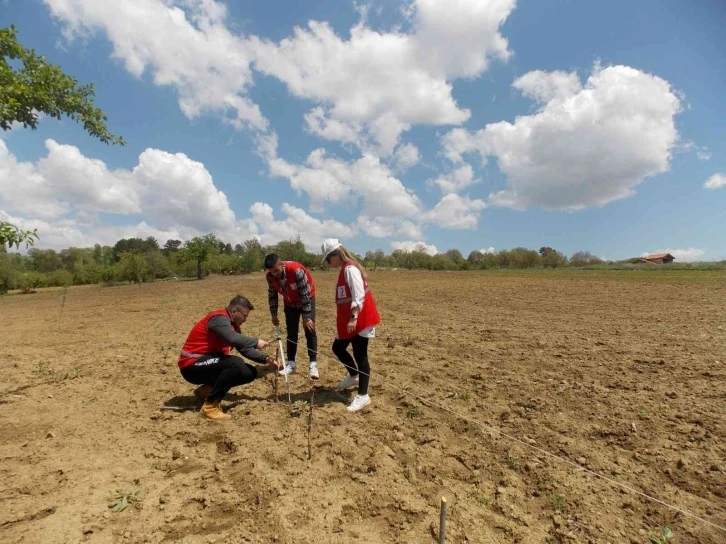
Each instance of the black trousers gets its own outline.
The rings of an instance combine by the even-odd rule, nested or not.
[[[199,385],[206,384],[214,387],[207,397],[207,402],[219,403],[232,387],[246,384],[255,380],[258,376],[257,369],[253,366],[247,363],[240,357],[232,355],[214,354],[203,356],[196,360],[194,364],[180,370],[183,378],[191,384]]]
[[[333,342],[332,350],[341,362],[347,369],[351,376],[359,375],[359,380],[358,395],[367,395],[370,375],[370,368],[367,351],[369,339],[356,334],[353,338],[341,340],[337,339]],[[347,351],[348,346],[352,344],[353,356]]]
[[[284,310],[287,333],[287,359],[290,361],[295,361],[298,346],[297,344],[299,331],[299,327],[302,315],[302,309],[292,307],[285,305]],[[309,360],[312,362],[317,360],[317,336],[315,332],[312,333],[303,327],[305,335]],[[311,318],[314,323],[316,320],[316,314],[315,297],[311,297]]]

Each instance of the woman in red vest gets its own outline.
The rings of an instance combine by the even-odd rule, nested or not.
[[[340,271],[336,287],[337,325],[337,336],[331,348],[348,371],[348,376],[336,386],[342,389],[358,385],[358,393],[346,410],[353,413],[372,403],[368,394],[370,371],[367,351],[369,339],[375,337],[375,328],[381,321],[372,295],[368,287],[365,269],[337,239],[326,239],[322,245],[323,260],[333,267],[339,267]],[[352,344],[353,357],[346,349]]]

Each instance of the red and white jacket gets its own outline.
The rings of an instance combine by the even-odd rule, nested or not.
[[[363,278],[364,298],[363,305],[358,314],[356,328],[352,334],[348,332],[347,327],[350,321],[351,313],[351,304],[353,299],[350,287],[347,282],[345,272],[347,267],[356,266],[353,262],[347,261],[341,267],[336,288],[337,324],[337,333],[339,339],[349,339],[368,328],[373,327],[379,324],[381,320],[376,305],[365,278]]]
[[[269,283],[278,293],[282,295],[285,305],[298,308],[302,306],[302,299],[298,290],[296,278],[297,271],[301,269],[303,270],[310,287],[310,299],[316,295],[315,283],[308,269],[302,264],[292,261],[284,261],[285,271],[285,289],[283,290],[279,280],[269,273],[266,276]]]

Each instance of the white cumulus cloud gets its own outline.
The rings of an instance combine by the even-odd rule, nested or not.
[[[356,160],[349,162],[337,157],[327,155],[325,149],[321,148],[311,151],[303,165],[292,164],[277,156],[277,139],[273,136],[266,136],[258,139],[258,149],[268,163],[271,176],[287,178],[294,189],[309,196],[313,210],[321,211],[326,203],[336,204],[346,202],[362,204],[361,214],[373,218],[382,218],[402,220],[418,216],[421,210],[420,199],[400,181],[375,153],[366,153]]]
[[[275,219],[273,209],[267,203],[257,202],[251,207],[249,217],[237,218],[224,193],[216,188],[212,176],[202,164],[181,153],[172,154],[158,149],[147,149],[140,154],[137,166],[130,170],[110,170],[103,161],[86,157],[74,146],[60,144],[51,139],[46,141],[47,155],[34,163],[20,162],[8,149],[4,141],[0,139],[0,216],[25,229],[38,229],[40,237],[39,247],[63,248],[72,246],[81,247],[97,243],[112,244],[122,237],[153,236],[162,242],[171,238],[184,240],[211,232],[228,242],[236,243],[255,237],[268,244],[299,236],[312,251],[327,237],[351,238],[357,233],[356,224],[346,225],[330,219],[317,219],[302,209],[283,203],[284,219]],[[399,221],[391,233],[420,233],[405,221]],[[112,214],[121,219],[119,225],[104,224],[97,215],[102,212]]]
[[[436,247],[436,246],[428,244],[422,241],[404,240],[406,241],[395,241],[391,242],[391,247],[395,250],[400,250],[405,252],[422,251],[430,255],[435,255],[439,252]]]
[[[324,239],[331,237],[343,239],[352,237],[357,233],[355,228],[330,219],[320,220],[309,215],[303,210],[287,203],[283,203],[282,210],[287,217],[283,220],[276,220],[271,206],[261,202],[255,202],[250,208],[252,219],[261,229],[260,240],[262,244],[273,244],[283,239],[294,239],[299,237],[305,244],[309,251],[318,252],[321,244]]]
[[[401,133],[415,124],[460,124],[469,118],[471,112],[458,106],[453,96],[450,80],[461,77],[474,77],[484,72],[492,58],[507,60],[510,55],[506,39],[501,35],[500,28],[515,6],[515,0],[452,0],[446,3],[433,0],[415,0],[412,5],[412,32],[380,32],[369,28],[363,19],[350,29],[350,39],[340,37],[327,22],[311,21],[306,28],[297,27],[291,36],[278,42],[251,36],[248,41],[254,53],[256,69],[282,80],[294,95],[318,103],[306,117],[307,129],[324,138],[364,144],[370,137],[384,156],[393,151]]]
[[[420,160],[420,154],[418,149],[413,143],[407,143],[398,147],[395,152],[393,158],[395,166],[398,171],[403,172],[418,164]]]
[[[522,92],[524,96],[532,98],[541,103],[546,103],[555,99],[565,99],[575,95],[582,89],[580,81],[576,73],[568,73],[560,71],[546,72],[539,70],[535,70],[527,73],[514,81],[513,86]]]
[[[438,186],[443,194],[458,193],[463,189],[477,182],[474,178],[474,174],[472,166],[468,164],[464,165],[445,175],[440,176],[437,178],[428,182],[429,184]]]
[[[245,95],[253,77],[250,66],[253,55],[244,39],[232,33],[226,26],[226,5],[213,0],[125,0],[118,2],[91,0],[43,0],[53,14],[63,25],[63,34],[69,40],[86,37],[100,30],[106,33],[113,46],[112,56],[122,62],[129,72],[140,79],[146,71],[151,74],[156,85],[173,86],[178,92],[180,108],[190,119],[209,112],[219,114],[236,127],[248,126],[260,130],[267,129],[268,123],[257,106]]]
[[[717,189],[722,188],[726,186],[726,175],[718,173],[708,178],[704,184],[703,187],[707,189]]]
[[[458,230],[473,229],[477,227],[480,212],[485,208],[485,204],[483,200],[470,198],[451,193],[444,196],[435,207],[424,214],[426,221],[431,222],[443,228]]]
[[[636,69],[624,66],[596,67],[585,84],[578,85],[575,74],[531,72],[516,80],[514,86],[541,103],[539,110],[531,115],[520,116],[512,123],[506,121],[490,124],[475,133],[456,128],[442,138],[444,154],[455,162],[461,161],[464,153],[476,151],[484,157],[495,156],[508,181],[508,188],[490,195],[490,204],[518,209],[535,208],[575,210],[590,206],[600,206],[632,195],[636,186],[646,178],[668,170],[672,151],[678,140],[674,119],[681,107],[680,100],[667,81]]]
[[[360,233],[369,236],[377,238],[386,238],[394,236],[413,238],[422,237],[421,225],[408,220],[404,220],[388,217],[370,217],[366,215],[360,215],[356,221],[356,225]]]

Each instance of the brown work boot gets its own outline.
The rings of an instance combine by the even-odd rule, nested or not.
[[[198,400],[202,403],[206,401],[207,396],[212,392],[212,386],[205,384],[198,386],[194,391],[194,394]]]
[[[223,412],[219,402],[215,403],[205,401],[200,411],[201,415],[209,419],[220,421],[232,419],[230,415]]]

